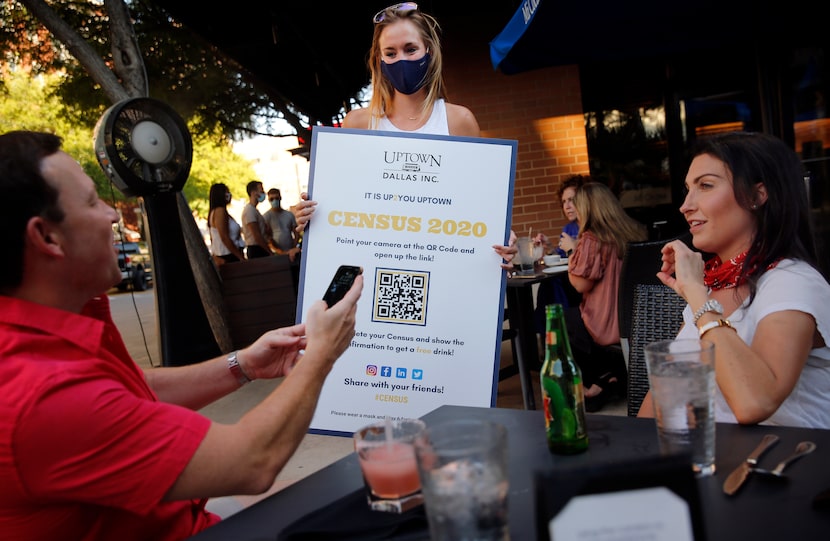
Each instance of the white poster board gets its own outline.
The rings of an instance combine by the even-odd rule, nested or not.
[[[322,296],[339,265],[363,266],[364,287],[357,311],[356,336],[328,375],[311,426],[310,432],[350,436],[356,429],[387,416],[417,418],[444,404],[487,407],[494,406],[497,388],[506,277],[492,245],[505,244],[509,235],[517,143],[513,141],[314,127],[312,138],[309,196],[319,205],[304,235],[297,317],[304,322],[306,308]]]

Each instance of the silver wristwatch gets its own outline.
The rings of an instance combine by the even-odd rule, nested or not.
[[[238,361],[238,351],[234,351],[229,354],[227,359],[229,371],[237,380],[240,385],[245,385],[251,381],[243,371]]]
[[[696,311],[693,317],[694,324],[707,312],[712,312],[719,315],[723,315],[724,311],[722,306],[717,300],[713,299],[709,299]]]

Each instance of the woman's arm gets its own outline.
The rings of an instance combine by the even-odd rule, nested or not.
[[[816,323],[811,315],[795,310],[784,310],[771,313],[759,321],[751,344],[745,343],[733,328],[717,327],[706,332],[705,339],[715,343],[715,364],[716,380],[722,394],[739,423],[752,424],[764,421],[773,414],[794,389],[810,351],[817,343]],[[722,317],[729,317],[749,293],[746,286],[736,289],[723,289],[709,293],[703,282],[703,264],[701,254],[693,251],[681,241],[672,241],[662,249],[662,266],[658,278],[686,300],[693,312],[699,309],[708,298],[716,299],[723,305],[725,314],[704,313],[695,324],[699,328]],[[763,302],[762,291],[753,302]]]
[[[457,136],[480,137],[480,127],[473,113],[466,107],[459,105],[447,103],[447,118],[450,135]]]
[[[569,261],[569,265],[568,278],[570,283],[578,293],[583,294],[592,290],[596,281],[572,273],[571,270],[576,266],[578,267],[580,261],[590,261],[594,258],[602,257],[599,251],[599,243],[595,240],[593,236],[584,236],[578,244],[574,247],[572,237],[563,233],[560,237],[560,241],[559,246],[564,248],[566,243],[574,252],[573,256]]]
[[[360,109],[354,109],[348,112],[342,123],[342,128],[364,129],[368,129],[370,124],[369,121],[370,116],[368,108],[362,108]]]
[[[793,389],[799,377],[813,343],[815,325],[810,315],[794,311],[784,311],[770,314],[759,323],[752,346],[748,346],[733,330],[726,327],[719,327],[707,332],[705,338],[715,344],[715,367],[717,383],[729,406],[739,423],[744,424],[760,423],[773,415]],[[647,391],[637,417],[654,417],[651,391]]]
[[[705,338],[715,344],[715,369],[718,386],[739,423],[744,424],[753,424],[761,422],[773,415],[795,387],[814,343],[816,328],[815,322],[809,314],[792,310],[787,310],[773,313],[763,318],[757,326],[751,346],[746,344],[732,328],[718,327],[706,333]],[[700,326],[716,318],[714,315],[708,314],[699,320]]]
[[[583,294],[592,290],[595,284],[595,281],[578,276],[573,274],[569,270],[568,275],[569,281],[574,288],[578,293]]]

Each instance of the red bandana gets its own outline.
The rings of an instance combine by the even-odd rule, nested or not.
[[[744,284],[746,281],[746,276],[740,276],[748,253],[746,251],[724,263],[716,255],[705,263],[704,272],[704,284],[713,290],[734,288]],[[752,262],[749,267],[747,274],[751,274],[757,266],[757,263]],[[780,260],[776,260],[767,267],[767,270],[774,268]]]

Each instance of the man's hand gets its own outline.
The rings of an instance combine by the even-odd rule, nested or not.
[[[268,379],[286,376],[302,354],[299,352],[305,348],[307,341],[305,335],[305,323],[266,332],[252,344],[238,353],[238,361],[244,373],[251,379]]]
[[[306,316],[306,350],[308,354],[315,352],[327,359],[329,364],[327,368],[330,368],[340,355],[348,348],[355,333],[356,305],[362,291],[364,281],[363,276],[359,275],[355,279],[351,287],[344,297],[329,309],[325,301],[321,300],[316,301],[310,306]]]

